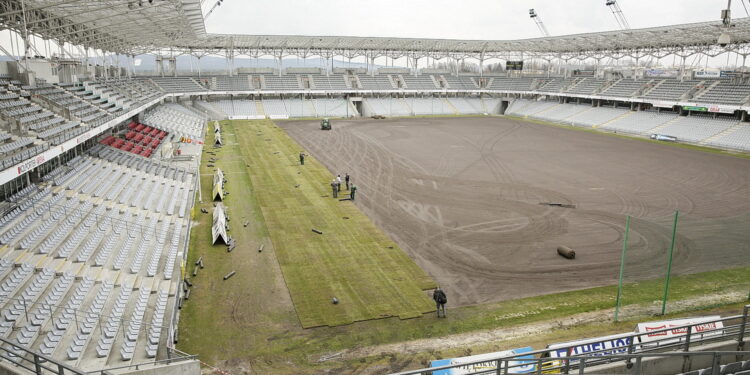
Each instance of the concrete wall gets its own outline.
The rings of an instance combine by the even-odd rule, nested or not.
[[[192,361],[183,361],[172,364],[160,366],[144,366],[137,369],[132,368],[119,370],[109,371],[113,374],[122,375],[195,375],[201,375],[200,363],[197,359]]]

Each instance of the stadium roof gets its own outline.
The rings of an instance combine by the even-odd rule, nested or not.
[[[34,34],[45,38],[122,54],[159,53],[217,53],[257,55],[323,55],[330,54],[356,56],[456,56],[491,57],[529,54],[533,56],[548,55],[588,56],[595,55],[612,56],[632,54],[637,51],[647,54],[658,54],[664,51],[672,53],[684,49],[703,52],[716,47],[716,40],[723,29],[721,21],[716,21],[620,31],[614,31],[514,40],[461,40],[375,37],[250,35],[207,34],[200,0],[25,0],[25,10],[20,0],[0,0],[0,25],[22,32],[25,12],[28,29]],[[735,19],[729,32],[733,42],[727,49],[734,51],[750,43],[750,18]]]

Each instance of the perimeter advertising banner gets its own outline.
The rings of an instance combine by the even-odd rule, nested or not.
[[[460,365],[466,363],[475,363],[446,370],[434,371],[432,375],[455,375],[472,374],[485,371],[495,371],[498,365],[496,359],[498,358],[518,355],[532,351],[532,347],[524,347],[505,351],[489,353],[478,355],[431,361],[431,367],[451,365]],[[519,361],[510,361],[508,366],[519,366],[510,368],[508,373],[513,374],[520,374],[533,373],[537,370],[533,355],[518,356]]]
[[[659,345],[677,342],[684,340],[684,337],[687,332],[687,328],[677,328],[660,332],[650,333],[651,332],[669,328],[682,326],[692,324],[699,324],[694,326],[690,336],[695,338],[716,335],[720,334],[723,327],[722,321],[715,322],[722,317],[718,316],[702,317],[643,323],[638,323],[637,330],[638,333],[647,333],[649,334],[640,337],[641,343],[647,343],[659,340]]]
[[[627,349],[631,342],[633,333],[621,333],[621,334],[585,339],[576,341],[552,344],[546,347],[550,349],[549,356],[555,358],[562,358],[568,356],[568,348],[570,348],[570,356],[589,354],[595,356],[609,355],[627,352]]]

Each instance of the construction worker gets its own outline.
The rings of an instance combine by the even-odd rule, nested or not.
[[[305,160],[305,156],[304,152],[300,152],[299,156],[300,164],[300,165],[304,165]]]
[[[357,187],[352,183],[350,187],[350,198],[353,202],[355,199],[355,195],[357,188]]]
[[[336,178],[338,190],[340,192],[341,190],[340,189],[342,181],[341,178],[340,173]]]
[[[349,190],[350,188],[350,177],[347,172],[345,175],[345,177],[346,189]]]
[[[437,315],[438,319],[441,315],[442,310],[442,317],[446,317],[445,309],[445,305],[447,302],[447,297],[440,287],[438,286],[433,293],[433,299],[436,303]]]
[[[338,196],[338,189],[337,184],[335,178],[331,183],[332,190],[332,194],[333,198],[337,198]]]

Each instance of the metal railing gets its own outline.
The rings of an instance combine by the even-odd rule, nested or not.
[[[13,365],[26,370],[31,373],[39,375],[50,374],[55,374],[62,375],[66,374],[85,375],[86,373],[80,370],[57,361],[52,358],[16,345],[4,338],[0,337],[0,342],[3,342],[0,346],[0,358],[5,362],[7,361]],[[23,355],[18,355],[19,351]]]
[[[396,373],[391,375],[426,375],[443,370],[475,368],[474,372],[461,372],[467,374],[496,374],[529,373],[582,373],[582,368],[625,360],[629,369],[634,365],[639,366],[644,358],[675,355],[685,356],[688,362],[691,347],[715,343],[737,342],[736,352],[693,352],[720,355],[732,354],[746,355],[750,352],[743,352],[745,339],[750,337],[750,327],[748,323],[750,316],[750,305],[745,305],[742,314],[708,321],[652,330],[642,333],[634,333],[617,338],[626,342],[627,346],[612,348],[605,348],[590,351],[583,355],[572,355],[581,343],[560,347],[520,353],[515,355],[490,358]],[[567,353],[567,356],[557,357],[550,357],[551,351]],[[654,339],[653,337],[664,335],[664,338]],[[719,326],[723,327],[707,329]]]

